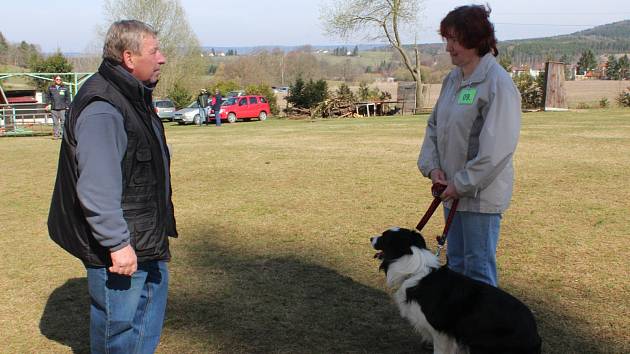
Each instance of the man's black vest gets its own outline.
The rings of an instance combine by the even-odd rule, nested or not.
[[[48,220],[48,227],[51,238],[68,252],[82,260],[85,265],[98,267],[111,265],[109,250],[99,245],[93,236],[77,195],[77,181],[79,173],[75,155],[77,143],[74,130],[78,118],[82,110],[90,103],[96,101],[106,101],[118,109],[124,118],[124,125],[128,140],[126,152],[121,164],[123,178],[122,209],[130,234],[130,242],[135,251],[139,262],[170,259],[168,236],[177,237],[170,185],[166,188],[165,163],[160,143],[158,139],[162,139],[166,151],[167,167],[170,171],[170,160],[162,124],[152,108],[151,93],[141,83],[117,69],[110,61],[104,60],[97,73],[85,82],[72,104],[64,128],[64,138],[62,142],[57,175]],[[157,137],[151,121],[157,121],[161,136]]]

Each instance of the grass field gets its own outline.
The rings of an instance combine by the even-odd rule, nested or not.
[[[429,182],[417,173],[416,160],[427,116],[370,119],[301,121],[281,120],[227,124],[222,127],[167,126],[167,134],[173,153],[172,179],[180,239],[172,241],[171,284],[164,334],[158,351],[162,353],[421,353],[419,342],[407,323],[400,318],[390,300],[368,238],[393,225],[414,227],[430,202]],[[512,206],[504,216],[498,255],[500,285],[530,305],[537,319],[545,353],[630,353],[630,252],[628,232],[630,228],[630,110],[597,110],[593,111],[525,114],[515,164],[517,174]],[[88,347],[88,308],[86,278],[81,263],[57,248],[47,237],[46,219],[56,167],[59,143],[46,137],[0,138],[3,171],[0,175],[0,339],[0,353],[84,353]],[[442,223],[436,215],[425,229],[430,242],[441,229]]]

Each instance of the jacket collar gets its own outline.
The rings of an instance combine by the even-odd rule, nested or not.
[[[450,79],[460,83],[460,87],[465,86],[484,81],[490,68],[496,63],[496,59],[493,54],[489,52],[482,57],[479,63],[469,78],[465,80],[463,78],[463,73],[460,67],[458,67],[454,70],[454,74]]]
[[[101,64],[98,71],[105,79],[109,81],[121,91],[130,101],[142,103],[143,102],[151,102],[153,87],[147,86],[134,77],[117,63],[114,62],[106,58]]]

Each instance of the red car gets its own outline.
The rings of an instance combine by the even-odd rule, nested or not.
[[[240,119],[248,120],[252,118],[257,118],[261,121],[265,121],[270,113],[270,107],[266,98],[262,96],[252,95],[244,95],[246,96],[229,97],[222,103],[220,112],[219,113],[222,121],[226,120],[231,123],[233,123]],[[209,117],[214,117],[215,113],[212,109]]]

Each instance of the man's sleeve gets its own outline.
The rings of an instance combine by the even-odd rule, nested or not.
[[[121,206],[122,192],[122,170],[121,163],[126,150],[127,142],[123,118],[119,111],[109,103],[98,101],[90,104],[84,109],[78,118],[75,130],[77,141],[76,155],[78,163],[79,175],[77,186],[77,193],[87,221],[91,228],[93,235],[100,245],[113,251],[123,248],[130,243],[130,236]]]

